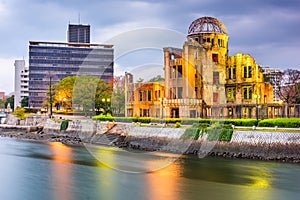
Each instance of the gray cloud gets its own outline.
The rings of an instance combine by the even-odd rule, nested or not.
[[[251,0],[247,1],[233,0],[171,0],[161,1],[155,0],[143,1],[117,0],[110,1],[88,0],[25,0],[0,0],[0,23],[1,27],[0,36],[1,43],[0,54],[0,60],[11,60],[0,64],[1,72],[13,73],[13,60],[28,56],[28,40],[65,41],[68,22],[77,23],[79,12],[81,17],[81,23],[92,25],[92,41],[101,43],[125,31],[146,27],[168,28],[186,34],[189,26],[192,21],[205,15],[216,17],[227,27],[230,38],[230,54],[240,53],[248,53],[257,59],[258,63],[280,68],[299,67],[300,59],[298,55],[300,40],[300,0]],[[11,90],[13,81],[9,81],[9,87],[1,86],[0,90]],[[12,66],[5,66],[10,62]],[[1,80],[5,75],[0,75]]]

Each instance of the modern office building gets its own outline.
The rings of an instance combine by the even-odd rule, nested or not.
[[[108,82],[112,80],[113,76],[113,45],[97,44],[76,43],[58,42],[52,42],[30,41],[29,44],[29,106],[33,108],[41,108],[43,103],[46,99],[49,86],[58,82],[64,78],[70,76],[83,75],[92,76],[96,76]]]
[[[71,43],[90,43],[90,25],[74,24],[69,24],[68,29],[68,42]]]
[[[19,106],[20,108],[21,104],[21,101],[24,97],[28,97],[29,93],[29,70],[27,66],[25,66],[25,60],[15,60],[14,67],[15,65],[15,69],[14,92],[14,104],[15,108]]]

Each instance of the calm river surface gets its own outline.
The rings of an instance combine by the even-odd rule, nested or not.
[[[156,153],[148,154],[124,151],[119,149],[104,147],[92,147],[87,150],[83,147],[71,147],[58,143],[41,143],[4,138],[0,138],[0,199],[9,200],[27,200],[53,199],[62,200],[75,199],[82,200],[87,199],[91,200],[96,199],[166,199],[170,200],[189,199],[213,199],[231,200],[238,199],[244,200],[251,199],[262,199],[266,200],[283,199],[300,199],[300,165],[242,160],[229,160],[218,158],[209,158],[201,159],[196,156],[182,156],[173,163],[162,169],[149,172],[142,172],[148,169],[159,168],[165,161],[172,160],[174,155],[170,154]],[[104,159],[102,163],[98,161],[100,157]]]

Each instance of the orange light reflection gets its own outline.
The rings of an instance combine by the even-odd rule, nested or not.
[[[53,154],[52,171],[52,182],[54,190],[54,199],[60,199],[69,200],[73,199],[71,195],[70,183],[71,181],[70,180],[72,177],[71,165],[69,163],[73,162],[72,161],[72,152],[71,148],[66,146],[59,142],[50,142],[49,144],[51,151]]]
[[[149,187],[148,186],[149,192],[149,199],[171,199],[173,200],[180,199],[179,180],[182,168],[179,163],[174,162],[164,168],[154,172],[148,174],[147,179]],[[151,162],[157,162],[157,160],[147,163],[147,165],[151,167],[157,165],[157,164]]]

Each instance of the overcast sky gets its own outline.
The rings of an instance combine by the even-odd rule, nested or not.
[[[124,32],[142,28],[153,27],[172,30],[186,35],[189,26],[192,21],[203,16],[209,16],[216,17],[226,25],[229,36],[229,54],[233,55],[237,53],[247,53],[254,57],[259,64],[282,69],[290,68],[299,69],[300,65],[300,0],[250,0],[246,1],[238,0],[190,0],[138,1],[124,0],[120,1],[90,0],[0,0],[0,47],[0,91],[12,92],[14,83],[14,60],[24,58],[28,65],[28,45],[30,40],[53,41],[66,41],[67,23],[78,23],[79,15],[81,24],[91,24],[92,38],[92,43],[103,43]]]

